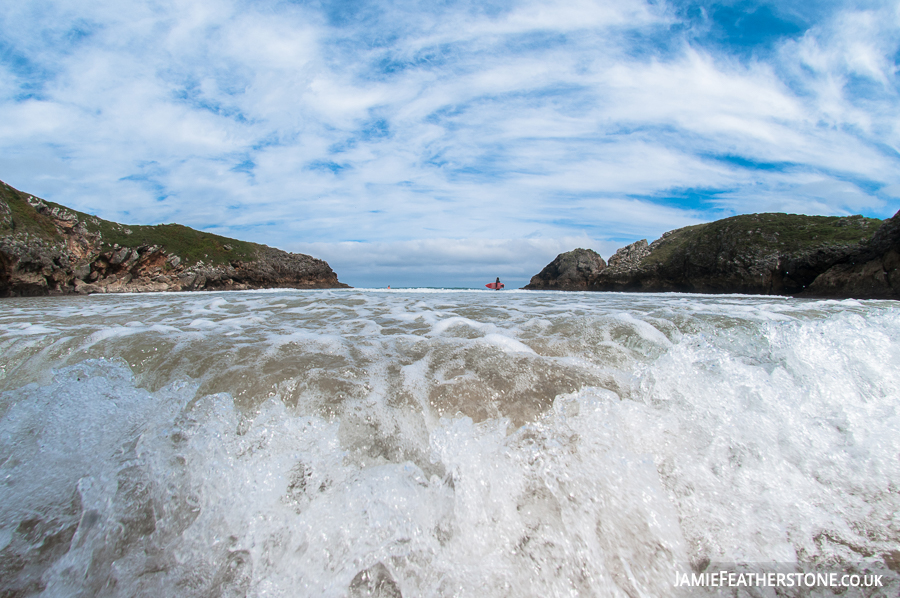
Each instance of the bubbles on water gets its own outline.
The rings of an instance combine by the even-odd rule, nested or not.
[[[900,505],[891,490],[900,479],[897,401],[888,398],[900,382],[894,363],[900,357],[897,346],[883,343],[882,316],[874,313],[861,329],[858,316],[841,314],[822,322],[764,324],[752,344],[738,345],[733,337],[720,344],[718,337],[689,338],[656,363],[645,379],[646,398],[657,428],[652,437],[636,435],[639,445],[656,452],[665,484],[682,512],[683,530],[699,552],[714,560],[795,562],[829,558],[835,551],[818,539],[825,530],[849,545],[870,547],[856,554],[855,558],[886,550],[900,539],[900,530],[893,515]],[[861,344],[881,345],[879,352],[861,351]],[[863,540],[861,529],[879,529]],[[665,439],[666,450],[660,450],[660,438]]]
[[[349,598],[403,598],[397,583],[383,563],[379,562],[373,566],[358,573],[353,579],[349,587]]]

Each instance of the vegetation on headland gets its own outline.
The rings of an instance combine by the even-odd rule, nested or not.
[[[664,264],[674,257],[687,251],[702,251],[708,248],[719,248],[724,244],[738,246],[746,253],[784,253],[789,254],[824,246],[848,246],[870,239],[882,223],[879,219],[865,217],[858,215],[842,217],[811,216],[780,213],[762,213],[736,216],[708,223],[690,226],[672,231],[659,240],[651,253],[642,260],[642,265]]]
[[[223,264],[235,260],[250,260],[255,259],[257,249],[260,245],[200,231],[178,224],[161,224],[153,226],[136,225],[127,227],[102,220],[95,230],[101,234],[106,249],[117,245],[124,247],[138,247],[144,245],[157,245],[165,248],[168,252],[180,256],[188,265],[201,261],[213,265]],[[88,222],[88,231],[92,228]]]
[[[83,225],[87,233],[98,235],[101,241],[100,250],[105,251],[118,247],[135,248],[143,246],[159,246],[171,254],[178,255],[187,266],[201,262],[211,265],[219,265],[237,260],[248,261],[256,258],[258,250],[265,247],[255,243],[233,239],[197,230],[178,224],[140,225],[125,225],[110,221],[45,200],[38,200],[48,207],[50,212],[62,215],[71,214]],[[0,181],[0,197],[11,209],[11,218],[0,223],[0,232],[29,232],[51,243],[62,241],[64,236],[54,223],[53,218],[35,209],[28,201],[25,194]]]
[[[0,224],[0,234],[30,234],[49,242],[62,240],[62,236],[58,231],[51,218],[45,216],[37,211],[27,202],[23,193],[0,181]],[[8,207],[8,211],[2,209],[4,204]]]

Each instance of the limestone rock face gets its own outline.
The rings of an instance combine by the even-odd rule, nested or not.
[[[572,251],[560,254],[538,274],[533,277],[528,285],[524,288],[532,290],[554,289],[561,290],[587,290],[589,285],[607,265],[601,256],[592,250],[579,248]]]
[[[627,271],[638,267],[642,259],[651,253],[647,240],[643,239],[620,249],[609,259],[608,265],[610,272],[617,271]]]
[[[344,287],[327,263],[307,255],[290,253],[262,245],[232,240],[174,225],[155,227],[126,227],[56,205],[20,192],[0,182],[0,296],[17,296],[162,291],[229,290],[272,288],[327,288]],[[139,237],[158,238],[160,243],[141,243]],[[185,254],[201,252],[204,257],[191,259]],[[110,243],[110,235],[121,240]]]

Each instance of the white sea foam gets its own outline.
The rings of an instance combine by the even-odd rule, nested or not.
[[[113,296],[6,301],[0,308],[0,584],[4,593],[28,595],[343,596],[670,596],[679,567],[715,562],[809,564],[857,569],[892,562],[900,547],[900,312],[893,302],[811,301],[758,297],[419,290],[336,290]],[[884,592],[897,594],[896,575]],[[21,333],[41,325],[41,334]]]

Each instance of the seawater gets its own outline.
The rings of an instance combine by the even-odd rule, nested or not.
[[[900,557],[900,310],[896,302],[799,300],[777,297],[410,290],[277,291],[3,299],[0,313],[0,595],[16,596],[674,596],[678,571],[704,571],[710,562],[807,564],[863,571]],[[694,590],[693,594],[775,596],[774,590]],[[897,584],[865,595],[896,595]]]

